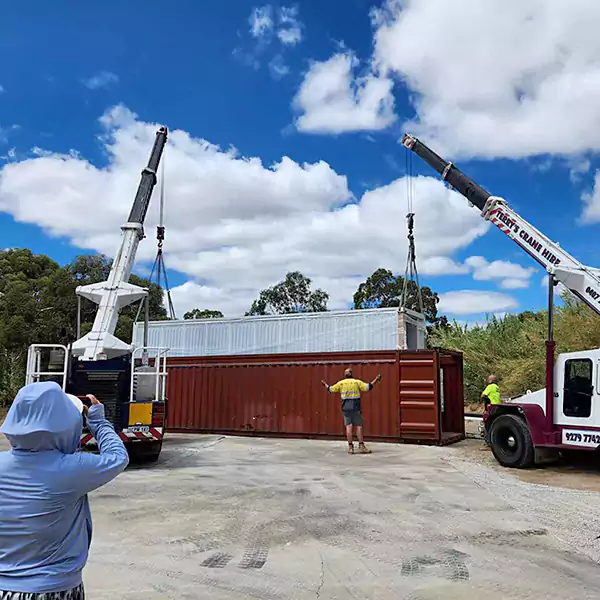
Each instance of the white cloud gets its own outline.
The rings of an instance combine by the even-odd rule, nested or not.
[[[581,218],[582,222],[588,224],[596,223],[600,222],[600,170],[597,170],[595,174],[593,187],[592,191],[583,192],[582,199],[584,206]]]
[[[97,90],[103,88],[109,87],[110,85],[118,83],[119,79],[117,75],[111,72],[103,71],[83,81],[84,85],[91,90]]]
[[[512,278],[508,278],[500,281],[500,287],[504,289],[524,289],[529,287],[529,280],[525,279]]]
[[[490,262],[481,256],[471,256],[465,260],[465,266],[472,270],[472,276],[474,280],[485,281],[500,280],[500,287],[507,289],[512,289],[527,288],[531,277],[536,270],[533,268],[525,268],[518,264],[502,260],[497,260]]]
[[[261,7],[254,7],[248,20],[250,33],[255,40],[254,47],[250,50],[239,47],[234,49],[233,55],[240,59],[247,65],[259,70],[261,63],[260,58],[266,54],[274,41],[276,42],[275,47],[279,49],[278,53],[273,56],[268,64],[269,71],[274,79],[280,79],[290,72],[290,68],[286,63],[282,54],[289,47],[295,46],[301,42],[303,37],[303,25],[298,18],[298,10],[297,6],[289,7],[280,7],[276,9],[270,3]]]
[[[577,155],[600,150],[600,38],[597,34],[597,25],[600,21],[600,3],[593,0],[575,0],[568,2],[541,0],[522,0],[511,2],[504,0],[455,0],[450,11],[446,0],[385,0],[381,8],[373,11],[374,45],[372,64],[381,81],[392,78],[407,89],[417,114],[402,128],[426,140],[441,154],[453,157],[518,158],[549,153],[560,156]],[[322,132],[357,131],[354,119],[343,119],[330,130],[323,124],[313,128]],[[330,104],[329,98],[323,96],[317,98],[309,110],[318,114],[320,105],[325,110]],[[344,81],[345,89],[351,88],[351,83]],[[384,95],[390,89],[382,84]]]
[[[285,62],[282,56],[278,53],[269,63],[269,68],[271,75],[274,79],[280,79],[289,74],[290,72],[290,68]]]
[[[298,6],[286,7],[281,7],[277,9],[277,13],[275,18],[275,10],[271,4],[260,7],[254,7],[249,18],[250,30],[251,35],[255,38],[266,38],[270,43],[273,31],[281,44],[285,46],[294,46],[301,42],[303,37],[302,31],[304,26],[298,18]]]
[[[441,294],[438,308],[441,313],[446,313],[452,315],[470,315],[502,312],[516,309],[518,305],[517,301],[511,296],[503,293],[477,290],[461,290],[459,291],[453,291]]]
[[[423,271],[432,276],[437,275],[450,275],[463,274],[468,272],[468,268],[463,265],[457,263],[446,256],[431,256],[433,257],[428,257],[423,260],[418,259],[418,263],[417,267],[419,271]],[[417,229],[420,228],[416,224]]]
[[[302,25],[297,17],[298,13],[298,7],[281,7],[279,10],[279,27],[277,31],[277,35],[281,43],[287,46],[292,46],[296,45],[302,41]]]
[[[572,183],[576,184],[581,180],[582,176],[589,172],[591,168],[591,162],[588,158],[580,156],[576,156],[568,160],[568,166]]]
[[[346,307],[360,282],[380,266],[402,273],[406,263],[405,212],[406,181],[402,178],[354,199],[344,178],[323,161],[301,165],[287,156],[272,165],[263,165],[259,158],[242,156],[234,149],[225,150],[180,130],[171,131],[165,155],[167,236],[165,246],[167,266],[186,275],[190,281],[174,291],[178,312],[192,307],[220,309],[229,316],[243,314],[261,289],[282,280],[288,270],[300,270],[331,294],[330,308]],[[155,136],[157,125],[140,121],[122,105],[106,113],[100,121],[105,130],[100,138],[109,161],[106,167],[98,168],[76,154],[42,153],[38,156],[8,164],[0,171],[0,211],[12,214],[17,221],[39,225],[52,235],[65,237],[78,246],[114,255],[120,239],[120,226],[126,218]],[[417,199],[415,232],[419,266],[424,284],[428,275],[460,272],[463,267],[455,263],[452,256],[488,230],[489,224],[457,194],[435,178],[417,177],[412,184]],[[146,227],[148,238],[139,246],[139,262],[153,260],[156,248],[151,236],[159,214],[155,197],[149,208]]]
[[[365,75],[355,76],[359,62],[351,52],[337,54],[325,62],[314,63],[306,74],[303,82],[293,102],[294,107],[300,114],[296,121],[297,130],[312,133],[331,133],[335,134],[350,131],[368,131],[384,129],[395,121],[391,79],[378,76],[369,69]]]
[[[17,155],[16,149],[17,148],[13,147],[7,151],[6,155],[0,155],[0,160],[8,161],[12,161],[16,159]]]
[[[597,34],[597,25],[600,20],[600,3],[590,0],[575,0],[568,2],[537,0],[510,2],[503,0],[456,0],[449,11],[445,0],[387,0],[382,10],[375,12],[375,59],[378,65],[404,82],[415,95],[416,118],[407,127],[418,136],[432,141],[440,152],[469,156],[516,158],[545,153],[564,155],[600,149],[600,38]]]
[[[255,7],[252,12],[249,18],[250,30],[251,35],[256,38],[262,37],[271,33],[274,25],[272,16],[273,14],[273,9],[271,5],[267,5],[260,7]]]

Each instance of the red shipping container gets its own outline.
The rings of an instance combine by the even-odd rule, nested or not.
[[[313,438],[342,438],[344,433],[339,394],[329,394],[321,384],[321,379],[333,383],[342,378],[346,367],[352,367],[354,377],[369,381],[381,372],[382,380],[371,392],[364,394],[362,402],[365,419],[365,437],[370,440],[445,444],[464,439],[464,413],[462,353],[429,349],[416,351],[383,351],[316,354],[254,355],[211,357],[177,357],[168,359],[168,407],[167,430],[173,432],[191,432],[265,436]]]

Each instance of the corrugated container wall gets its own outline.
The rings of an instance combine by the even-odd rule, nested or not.
[[[425,347],[425,316],[413,311],[390,308],[381,309],[341,311],[227,319],[183,320],[150,322],[149,328],[148,346],[156,348],[169,348],[169,356],[176,357],[227,356],[238,355],[374,351],[406,349],[421,349]],[[143,345],[143,323],[137,322],[134,328],[133,342],[138,347]]]
[[[462,354],[440,350],[407,351],[353,352],[348,353],[169,358],[168,363],[168,404],[167,429],[173,431],[290,437],[342,437],[344,431],[339,395],[328,394],[320,380],[332,383],[342,378],[346,367],[352,367],[354,376],[369,381],[381,372],[383,381],[363,397],[366,438],[387,441],[409,441],[434,444],[450,443],[464,438]]]

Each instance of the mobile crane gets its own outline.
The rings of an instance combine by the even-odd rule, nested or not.
[[[141,178],[128,220],[122,227],[121,242],[111,267],[107,281],[77,287],[78,306],[77,313],[77,340],[69,346],[46,344],[34,344],[28,350],[26,383],[52,379],[60,383],[66,392],[84,399],[87,394],[94,394],[105,406],[107,416],[132,455],[157,460],[161,451],[166,414],[166,349],[148,347],[149,290],[128,282],[134,263],[139,243],[145,237],[143,225],[157,178],[157,171],[167,140],[168,132],[166,127],[159,127],[147,166],[142,171]],[[145,305],[144,346],[136,348],[114,336],[120,309],[142,299]],[[81,298],[86,298],[99,306],[90,332],[81,337]],[[83,429],[81,437],[81,446],[94,449],[96,442],[89,430]],[[148,358],[151,351],[154,358]]]
[[[543,267],[548,272],[548,335],[546,343],[546,387],[541,390],[516,397],[499,405],[491,405],[484,415],[484,426],[489,438],[492,451],[497,461],[505,467],[524,468],[552,460],[565,450],[597,450],[600,446],[600,349],[560,354],[555,358],[555,343],[553,339],[553,309],[554,287],[560,282],[573,294],[600,315],[600,270],[585,266],[534,227],[509,206],[504,199],[492,195],[469,178],[452,163],[444,160],[422,142],[410,134],[404,134],[402,141],[403,146],[416,154],[440,174],[443,180],[467,199],[470,205],[479,209],[483,218],[495,225]]]

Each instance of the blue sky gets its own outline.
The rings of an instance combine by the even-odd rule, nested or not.
[[[381,265],[402,273],[405,265],[405,152],[398,141],[409,128],[494,194],[504,196],[520,214],[586,264],[599,265],[597,245],[600,199],[594,195],[599,141],[596,79],[600,73],[596,42],[586,37],[578,49],[569,45],[571,26],[592,22],[598,11],[593,2],[565,20],[564,31],[549,30],[548,16],[560,17],[561,8],[546,7],[532,17],[513,9],[497,28],[497,54],[487,52],[489,42],[478,29],[497,20],[498,3],[490,3],[488,13],[473,14],[471,1],[460,0],[453,16],[435,17],[435,0],[425,0],[419,9],[398,0],[337,2],[305,0],[296,4],[265,4],[236,0],[225,3],[106,1],[100,10],[90,3],[25,1],[0,6],[0,54],[5,57],[0,68],[0,219],[4,247],[28,247],[64,263],[85,250],[113,254],[158,122],[172,130],[173,151],[165,154],[168,228],[166,250],[180,311],[196,306],[239,315],[261,288],[281,280],[288,269],[300,268],[331,293],[334,308],[350,302],[357,283]],[[433,177],[414,189],[418,261],[423,258],[422,281],[442,295],[444,311],[461,320],[475,320],[485,313],[543,307],[542,270],[496,229],[482,234],[475,210],[444,205],[446,196],[434,173],[414,156],[413,173]],[[141,271],[155,252],[152,229],[138,263]],[[522,27],[534,22],[529,45],[514,48]],[[268,169],[288,156],[294,167],[276,177]],[[472,32],[469,42],[447,20],[455,18]],[[521,286],[504,286],[513,269]],[[586,81],[585,93],[572,83],[578,75]],[[261,159],[260,169],[247,168],[249,158]],[[305,165],[325,164],[317,174]],[[452,262],[444,275],[439,260]],[[448,237],[438,253],[434,241]],[[238,150],[235,158],[225,153],[230,146]],[[214,145],[208,156],[201,143]],[[567,55],[557,60],[557,47]],[[556,95],[546,95],[551,83]]]

